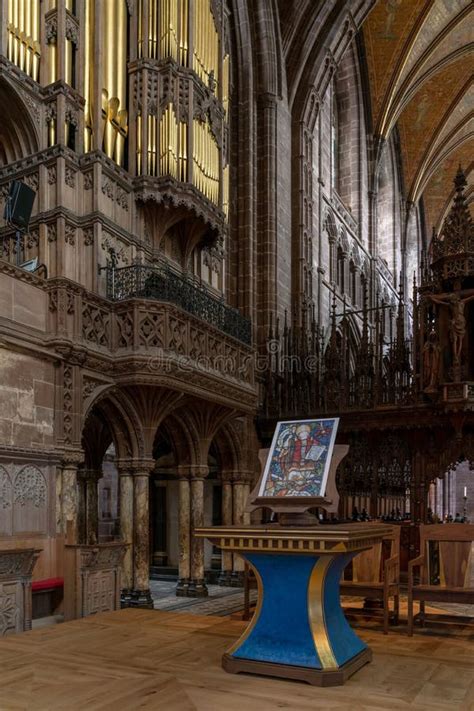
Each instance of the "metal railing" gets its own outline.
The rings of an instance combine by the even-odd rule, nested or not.
[[[180,274],[176,272],[166,265],[155,266],[134,265],[118,268],[109,265],[106,269],[107,298],[117,301],[133,298],[150,299],[171,303],[246,344],[251,345],[251,322],[236,309],[229,306],[221,299],[211,294],[208,289],[195,280]]]

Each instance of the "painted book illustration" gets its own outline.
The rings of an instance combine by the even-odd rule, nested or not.
[[[329,419],[289,421],[278,423],[275,432],[259,490],[259,497],[322,497],[325,493],[326,485],[339,419]]]

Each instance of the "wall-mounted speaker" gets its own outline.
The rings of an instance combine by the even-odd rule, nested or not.
[[[22,232],[27,230],[36,193],[24,183],[20,181],[15,180],[10,183],[10,191],[5,204],[4,215],[4,219]]]

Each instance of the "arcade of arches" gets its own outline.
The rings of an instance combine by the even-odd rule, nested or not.
[[[192,536],[202,523],[248,523],[247,499],[259,473],[258,450],[267,447],[278,419],[332,415],[340,416],[339,442],[350,444],[350,452],[338,474],[341,520],[365,509],[370,516],[405,519],[407,552],[415,554],[415,526],[436,516],[474,518],[474,268],[472,128],[472,4],[467,0],[250,0],[134,0],[0,0],[0,197],[2,212],[13,180],[21,180],[36,193],[28,232],[18,235],[6,221],[0,228],[0,547],[29,546],[42,551],[33,574],[38,581],[63,577],[63,542],[104,545],[119,540],[128,543],[122,567],[122,604],[151,606],[149,574],[175,576],[177,596],[204,596],[209,579],[227,586],[241,584],[242,561]]]

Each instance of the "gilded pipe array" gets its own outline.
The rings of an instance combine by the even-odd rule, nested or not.
[[[204,83],[208,84],[212,76],[217,85],[219,78],[219,37],[211,10],[209,0],[194,0],[194,27],[193,50],[193,68],[196,73]]]
[[[208,199],[217,204],[219,200],[219,178],[220,152],[209,125],[208,122],[201,122],[195,119],[193,122],[193,181],[195,185]]]
[[[8,34],[7,55],[8,59],[16,65],[23,71],[37,81],[39,77],[40,55],[40,38],[39,34],[40,22],[40,0],[8,0],[8,7],[7,30]]]
[[[128,130],[127,84],[128,40],[129,17],[125,0],[84,0],[80,43],[81,59],[78,64],[82,72],[81,82],[84,98],[84,151],[100,149],[120,165],[124,164],[125,143]],[[158,60],[171,58],[181,67],[191,66],[200,78],[221,100],[227,119],[229,96],[229,55],[223,57],[219,32],[211,8],[210,0],[138,0],[137,5],[137,27],[138,57],[146,56]],[[228,167],[222,168],[222,157],[208,121],[193,120],[190,124],[178,120],[175,105],[171,100],[161,115],[140,112],[136,118],[136,154],[137,172],[157,176],[169,175],[182,182],[192,181],[207,198],[228,211]],[[40,12],[50,12],[58,7],[57,0],[8,0],[8,58],[35,80],[39,80],[40,50]],[[49,43],[47,78],[48,84],[62,79],[71,85],[75,84],[75,46],[68,36],[59,43],[54,36]],[[54,114],[49,118],[49,141],[53,145],[57,139]],[[66,10],[72,14],[77,9],[74,0],[64,0]],[[58,51],[63,51],[63,76],[58,75]],[[94,15],[98,6],[101,12],[100,23]]]

